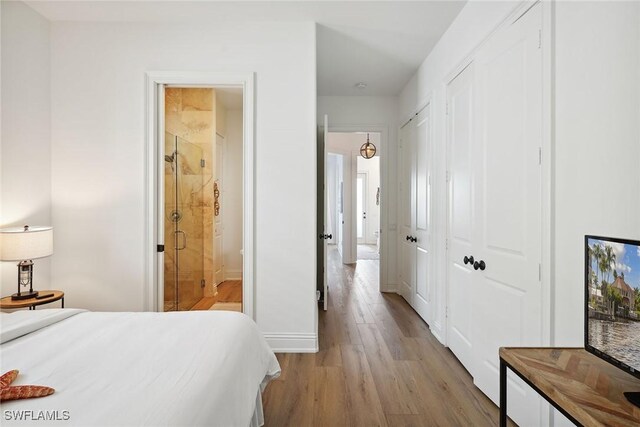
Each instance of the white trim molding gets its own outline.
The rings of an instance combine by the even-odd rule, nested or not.
[[[270,346],[274,352],[283,353],[315,353],[319,351],[317,334],[311,333],[264,333],[264,336]]]
[[[255,216],[255,119],[255,73],[191,72],[173,71],[169,72],[146,72],[146,131],[145,156],[146,160],[145,181],[145,235],[144,258],[145,266],[144,307],[145,311],[163,311],[163,253],[157,252],[157,245],[165,243],[161,225],[163,220],[163,201],[161,189],[163,185],[162,167],[164,159],[164,147],[160,142],[164,124],[161,115],[165,85],[185,87],[210,87],[239,86],[243,87],[243,277],[243,312],[255,320]]]
[[[230,280],[242,280],[243,276],[243,274],[242,270],[226,270],[224,274],[224,279],[225,281]]]

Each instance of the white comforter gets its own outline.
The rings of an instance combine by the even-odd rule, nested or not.
[[[260,392],[269,380],[280,375],[280,366],[252,319],[240,313],[219,311],[160,313],[103,313],[69,309],[33,310],[0,315],[0,371],[19,369],[21,373],[15,383],[52,386],[56,391],[53,395],[42,398],[6,402],[2,403],[1,425],[26,425],[25,421],[12,421],[20,410],[33,411],[28,417],[48,416],[69,417],[67,421],[33,421],[33,425],[133,425],[174,425],[247,426],[256,422],[256,411],[261,413]]]

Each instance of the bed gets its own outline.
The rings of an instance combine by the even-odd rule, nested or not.
[[[15,384],[33,384],[53,387],[57,391],[53,395],[42,398],[2,402],[2,425],[26,425],[25,421],[15,421],[13,416],[23,411],[35,411],[29,417],[48,416],[69,419],[54,422],[58,425],[76,425],[159,426],[163,425],[256,426],[263,424],[261,393],[268,382],[280,374],[278,361],[253,321],[243,313],[215,311],[155,313],[126,313],[92,312],[76,309],[47,309],[34,311],[22,311],[0,315],[0,370],[4,372],[14,369],[21,370]],[[45,425],[37,420],[33,420],[35,425]]]

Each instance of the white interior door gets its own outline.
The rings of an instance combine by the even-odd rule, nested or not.
[[[412,298],[412,291],[415,281],[415,252],[412,240],[415,228],[415,186],[414,182],[415,172],[415,158],[413,154],[413,141],[415,125],[415,121],[411,120],[401,129],[400,142],[400,173],[399,171],[400,192],[399,196],[400,202],[400,228],[398,236],[399,251],[400,255],[399,277],[400,285],[399,293],[410,303]]]
[[[473,66],[470,65],[453,79],[447,86],[448,168],[448,245],[447,262],[448,296],[447,343],[449,347],[467,369],[473,374],[472,330],[473,292],[473,272],[472,237],[473,217],[472,136],[473,110],[474,104],[472,87],[473,79]]]
[[[218,209],[214,206],[215,227],[214,258],[214,278],[216,286],[224,281],[223,246],[223,224],[224,202],[224,193],[225,189],[223,180],[224,154],[224,139],[221,135],[216,135],[215,154],[214,158],[216,163],[214,187],[214,198],[217,194]]]
[[[475,191],[473,255],[478,263],[484,262],[486,268],[474,271],[474,302],[473,333],[474,351],[478,360],[474,376],[475,384],[495,402],[498,402],[499,361],[498,350],[500,346],[538,346],[542,344],[541,282],[540,277],[541,249],[541,170],[539,156],[542,136],[542,61],[539,37],[541,26],[541,7],[539,3],[508,27],[496,33],[476,56],[478,136],[474,143],[474,179]],[[509,376],[509,414],[519,425],[540,425],[540,398],[516,376]]]
[[[326,142],[328,138],[329,127],[328,122],[328,115],[324,115],[323,142],[323,163],[325,166],[325,170],[323,184],[323,196],[324,200],[327,200],[327,177],[326,168],[328,152]],[[328,238],[324,238],[323,248],[324,268],[323,277],[324,291],[323,308],[326,312],[328,308],[328,290],[327,269],[328,247]],[[327,225],[327,209],[323,209],[324,220],[323,223]]]
[[[367,229],[367,194],[368,190],[367,173],[357,173],[356,184],[356,235],[358,244],[362,244],[366,243]]]
[[[416,311],[427,323],[431,323],[431,318],[433,298],[433,289],[431,268],[432,264],[431,239],[431,195],[432,149],[431,106],[429,103],[414,119],[415,124],[413,133],[414,147],[414,165],[415,205],[413,239],[413,249],[415,253],[415,282],[412,290],[411,305]]]

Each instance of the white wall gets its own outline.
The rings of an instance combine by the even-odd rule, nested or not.
[[[397,181],[398,97],[370,96],[318,96],[317,123],[323,123],[323,118],[326,113],[329,117],[329,126],[336,131],[359,130],[381,130],[387,133],[385,147],[381,147],[381,180],[386,193],[382,195],[384,202],[381,228],[386,237],[386,247],[382,248],[382,260],[386,259],[386,267],[381,265],[381,283],[383,291],[394,291],[397,284],[396,251],[395,247],[397,224],[397,214],[396,210],[397,202]]]
[[[228,23],[202,24],[54,22],[51,29],[53,222],[57,230],[56,259],[52,269],[53,286],[67,291],[68,305],[96,310],[143,310],[145,199],[145,72],[165,70],[247,72],[256,72],[256,197],[255,201],[256,281],[256,319],[259,327],[276,348],[314,350],[316,346],[315,260],[315,139],[316,96],[315,59],[315,25],[311,23]],[[283,209],[294,204],[296,209]]]
[[[377,244],[377,236],[375,232],[379,230],[380,224],[380,206],[376,205],[376,194],[380,184],[380,157],[376,156],[370,159],[366,159],[361,156],[357,156],[357,172],[367,174],[366,204],[365,211],[367,216],[366,221],[367,228],[366,229],[365,243],[370,244]]]
[[[555,92],[555,148],[554,189],[555,193],[554,244],[555,257],[553,299],[553,346],[582,346],[584,322],[583,302],[584,284],[584,235],[589,234],[640,239],[640,2],[557,2],[555,12]],[[554,410],[555,425],[574,425]]]
[[[556,7],[556,23],[555,178],[555,314],[554,345],[573,346],[583,344],[584,235],[589,234],[640,239],[640,2],[557,2]]]
[[[243,118],[243,110],[228,110],[226,114],[224,159],[223,176],[224,187],[222,192],[223,196],[223,260],[225,271],[225,278],[233,279],[242,277],[242,256],[239,252],[242,248],[242,218],[243,192],[242,188],[243,182],[242,170],[243,158],[243,132],[242,128]]]
[[[30,225],[51,225],[50,104],[50,26],[48,21],[23,3],[2,1],[0,5],[1,23],[1,112],[0,167],[0,227]],[[6,295],[17,292],[17,268],[15,262],[1,262],[0,267],[0,295]],[[50,289],[50,258],[35,260],[33,285],[35,289]],[[59,235],[58,230],[54,230],[55,239]]]

